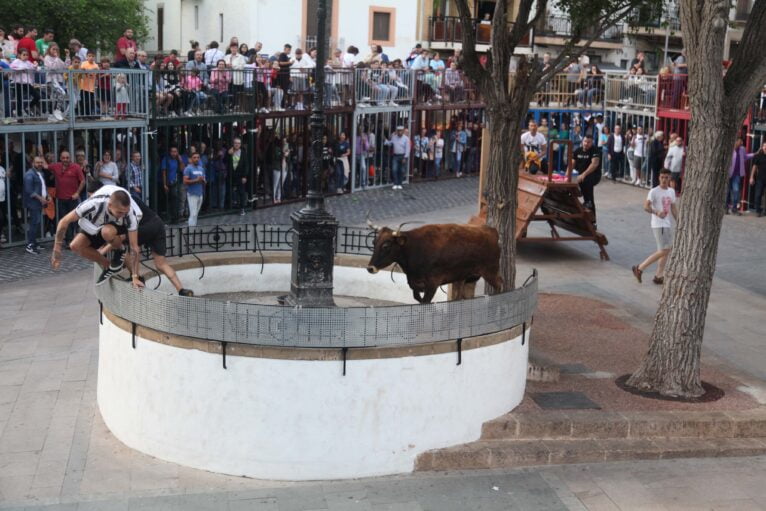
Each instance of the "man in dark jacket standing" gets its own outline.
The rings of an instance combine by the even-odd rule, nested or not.
[[[44,162],[43,158],[38,156],[33,159],[33,167],[28,169],[24,175],[23,184],[23,204],[26,210],[27,216],[27,239],[26,252],[35,255],[39,254],[40,250],[36,240],[40,232],[40,227],[43,209],[48,205],[50,199],[47,193],[47,188],[43,174],[43,170]]]
[[[614,132],[608,138],[607,144],[608,152],[608,157],[610,161],[612,180],[622,179],[624,174],[625,150],[625,139],[621,132],[621,127],[619,124],[614,126]]]
[[[233,190],[238,198],[238,203],[240,210],[240,215],[244,217],[249,198],[248,189],[248,180],[249,176],[246,153],[242,146],[241,138],[234,138],[232,147],[227,151],[227,166],[228,174],[232,176]]]

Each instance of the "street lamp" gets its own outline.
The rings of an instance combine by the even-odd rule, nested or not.
[[[338,222],[325,208],[320,179],[322,159],[322,141],[325,124],[324,107],[325,64],[327,47],[326,28],[326,0],[319,0],[317,12],[317,54],[314,87],[314,98],[311,119],[311,156],[309,189],[305,206],[291,215],[293,226],[292,267],[290,293],[286,298],[286,304],[294,306],[334,306],[333,296],[333,271]]]

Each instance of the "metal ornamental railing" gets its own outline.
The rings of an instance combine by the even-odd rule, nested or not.
[[[657,77],[653,76],[619,75],[610,75],[606,77],[606,108],[617,108],[629,110],[638,110],[646,112],[653,111],[656,105]]]
[[[530,322],[537,304],[537,278],[534,272],[521,287],[505,293],[464,300],[426,304],[373,307],[329,308],[309,308],[216,301],[199,297],[191,298],[145,290],[136,292],[128,282],[114,280],[108,285],[96,287],[96,294],[103,307],[127,321],[163,332],[215,341],[282,347],[340,348],[408,345],[466,338],[494,333]],[[245,225],[168,229],[169,252],[175,255],[187,255],[207,252],[259,250],[289,250],[291,245],[291,228],[281,225]],[[336,241],[336,253],[369,255],[374,233],[364,228],[340,227]]]

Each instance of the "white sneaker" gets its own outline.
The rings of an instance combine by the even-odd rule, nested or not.
[[[58,109],[55,109],[53,113],[53,116],[59,121],[63,121],[64,119],[63,113]]]

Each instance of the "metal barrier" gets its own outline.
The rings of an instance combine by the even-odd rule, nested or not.
[[[539,35],[546,36],[569,37],[573,35],[574,31],[570,18],[564,15],[548,14],[539,30]],[[602,34],[597,38],[601,40],[619,42],[623,40],[625,29],[624,23],[619,23],[610,27]],[[591,30],[586,30],[582,37],[586,39],[592,36]]]
[[[552,77],[550,81],[543,85],[542,89],[536,93],[534,101],[541,107],[572,108],[602,106],[604,101],[604,80],[606,75],[601,74],[597,75],[587,74],[579,71],[572,73],[560,73]]]
[[[407,69],[384,68],[374,65],[375,67],[356,68],[355,73],[355,92],[356,104],[361,107],[376,106],[394,106],[412,103],[415,91],[414,71]]]
[[[608,108],[618,108],[637,111],[649,112],[654,111],[656,107],[657,85],[657,76],[651,76],[623,75],[619,76],[610,75],[606,77],[606,95],[605,106]]]
[[[103,121],[123,120],[133,118],[144,121],[148,113],[149,79],[148,73],[141,70],[119,69],[97,70],[65,69],[38,69],[30,68],[21,70],[0,70],[0,115],[4,124],[32,122],[37,123],[49,123]]]
[[[133,323],[164,332],[216,341],[281,347],[337,348],[406,345],[460,339],[499,332],[531,321],[537,302],[537,278],[534,272],[521,288],[504,293],[465,300],[418,305],[339,308],[310,308],[262,305],[211,300],[200,297],[192,298],[155,292],[147,289],[141,292],[133,290],[129,282],[113,280],[111,284],[95,288],[97,297],[105,309]],[[259,246],[267,250],[290,250],[290,230],[285,226],[218,226],[167,233],[171,238],[175,236],[217,240],[200,244],[190,241],[186,247],[191,253],[228,250],[249,250]],[[368,254],[367,244],[371,234],[369,230],[346,227],[339,229],[337,253]],[[353,240],[347,245],[339,240],[350,234]]]
[[[420,70],[416,72],[416,94],[415,105],[450,105],[474,103],[478,101],[478,93],[474,84],[461,70],[446,69],[442,71]]]
[[[657,88],[658,100],[658,109],[686,110],[690,109],[687,90],[687,75],[676,74],[672,75],[659,75]]]

